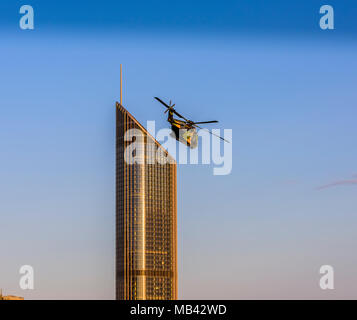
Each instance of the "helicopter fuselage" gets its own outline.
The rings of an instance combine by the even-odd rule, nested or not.
[[[174,134],[176,140],[185,144],[191,148],[196,148],[198,143],[198,138],[196,128],[186,122],[181,120],[175,119],[169,115],[168,120],[168,121],[171,125],[171,128]]]

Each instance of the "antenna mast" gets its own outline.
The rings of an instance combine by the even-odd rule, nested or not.
[[[120,64],[120,105],[122,105],[122,64]]]

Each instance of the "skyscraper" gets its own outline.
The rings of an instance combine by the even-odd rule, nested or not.
[[[146,130],[120,103],[116,103],[116,299],[123,300],[177,299],[177,211],[176,178],[176,163],[167,152]],[[142,135],[142,145],[134,151],[127,147],[139,139],[138,138],[125,142],[124,136],[128,129],[137,129]],[[149,164],[148,157],[153,155],[159,147],[165,156],[170,159],[170,163],[162,164],[156,162]],[[141,152],[144,163],[128,163],[125,157],[130,153]]]

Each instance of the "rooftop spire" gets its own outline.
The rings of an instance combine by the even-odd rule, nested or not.
[[[122,64],[120,64],[120,103],[122,106]]]

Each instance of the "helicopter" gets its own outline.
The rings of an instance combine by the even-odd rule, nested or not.
[[[227,140],[213,133],[207,129],[199,127],[198,124],[218,123],[217,120],[197,122],[192,121],[187,119],[176,111],[174,108],[175,104],[171,104],[171,99],[169,104],[167,104],[158,97],[153,97],[167,108],[164,113],[168,112],[168,116],[167,121],[171,124],[171,128],[173,133],[173,137],[178,141],[184,143],[192,149],[196,148],[198,144],[197,128],[202,129],[208,131],[212,135],[216,136],[224,141],[230,143]],[[174,113],[175,115],[184,120],[176,119],[174,118]]]

